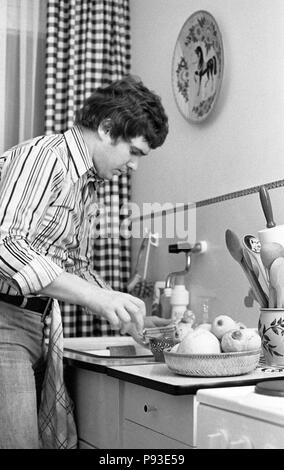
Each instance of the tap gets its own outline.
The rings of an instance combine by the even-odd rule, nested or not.
[[[207,249],[207,244],[205,241],[201,241],[194,244],[187,243],[187,242],[183,243],[179,243],[168,246],[169,253],[177,253],[184,252],[186,256],[186,260],[185,269],[182,271],[178,271],[169,273],[166,279],[165,284],[166,288],[172,287],[173,279],[178,276],[186,275],[189,271],[191,263],[191,253],[204,253]]]

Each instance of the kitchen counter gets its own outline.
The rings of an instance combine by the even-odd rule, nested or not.
[[[225,377],[193,377],[178,375],[170,371],[167,365],[164,363],[153,362],[147,358],[141,359],[141,363],[131,364],[130,359],[128,364],[113,364],[111,360],[109,365],[106,360],[96,361],[90,353],[83,351],[73,351],[69,350],[64,353],[65,359],[70,365],[96,372],[103,373],[115,378],[173,395],[180,395],[195,394],[199,389],[217,387],[225,387],[251,385],[256,384],[257,382],[271,379],[284,378],[284,368],[269,367],[261,365],[255,370],[250,373],[239,376]]]
[[[172,372],[165,363],[155,362],[153,356],[143,350],[134,357],[105,357],[108,352],[106,347],[98,352],[94,347],[94,343],[103,345],[103,339],[71,339],[65,344],[64,359],[67,366],[70,390],[75,406],[80,448],[123,449],[193,449],[197,447],[197,402],[196,395],[198,390],[253,385],[260,381],[284,378],[284,368],[270,368],[260,365],[255,371],[241,376],[229,377],[193,377],[178,375]],[[118,340],[108,340],[108,346]],[[129,340],[122,345],[129,345]],[[120,344],[125,340],[121,339]]]

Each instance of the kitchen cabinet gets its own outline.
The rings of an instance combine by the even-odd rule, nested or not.
[[[113,448],[121,448],[121,436],[120,432],[121,426],[120,399],[120,389],[122,384],[119,380],[111,378],[103,372],[96,372],[78,367],[74,367],[68,372],[69,380],[69,390],[75,405],[75,414],[79,438],[79,448],[98,448],[102,449]]]
[[[147,389],[145,387],[126,382],[124,385],[124,391],[122,397],[123,420],[122,423],[122,444],[123,448],[134,448],[138,449],[155,448],[173,448],[177,449],[192,448],[195,446],[195,398],[193,395],[177,396],[170,395],[156,390]]]
[[[212,396],[220,390],[224,390],[223,397],[230,396],[230,390],[236,389],[240,391],[259,382],[284,377],[284,370],[261,366],[251,373],[233,377],[196,377],[182,376],[171,372],[165,363],[147,362],[147,358],[141,358],[142,363],[117,364],[122,361],[115,358],[100,359],[90,354],[91,340],[90,347],[86,347],[85,341],[83,347],[69,345],[64,352],[65,361],[68,371],[70,392],[76,407],[76,418],[80,443],[80,448],[121,449],[193,449],[197,447],[214,448],[250,446],[250,436],[254,427],[250,428],[250,420],[257,421],[258,417],[257,411],[254,415],[248,415],[246,420],[238,411],[233,412],[233,400],[227,403],[226,414],[224,406],[217,406],[200,401],[203,391]],[[251,445],[277,445],[276,441],[261,441],[262,429],[267,433],[277,434],[275,427],[279,427],[279,422],[264,420],[257,424],[257,430],[261,429],[259,440]],[[237,432],[230,435],[228,445],[227,427],[232,424]],[[284,444],[284,415],[283,418],[283,428],[279,434]],[[263,417],[263,410],[258,413]],[[243,427],[245,421],[248,428]],[[222,421],[224,426],[219,426]]]
[[[122,449],[145,449],[149,448],[166,449],[176,449],[193,448],[195,444],[195,399],[193,395],[177,396],[169,395],[160,391],[150,389],[114,378],[106,374],[104,370],[100,372],[78,367],[73,367],[69,373],[69,387],[75,406],[75,414],[79,437],[79,448]]]

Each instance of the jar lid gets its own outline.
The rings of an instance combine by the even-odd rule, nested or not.
[[[273,396],[277,396],[284,397],[284,382],[283,378],[278,380],[268,380],[263,382],[259,382],[255,387],[255,392],[259,394]]]

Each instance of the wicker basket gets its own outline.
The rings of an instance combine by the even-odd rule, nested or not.
[[[173,324],[163,327],[156,327],[145,329],[143,333],[144,339],[149,342],[149,345],[154,357],[157,362],[165,362],[164,356],[163,354],[163,350],[171,347],[176,344],[177,340],[176,326]]]
[[[172,372],[182,375],[191,376],[213,377],[224,376],[234,376],[246,374],[254,370],[257,366],[259,362],[261,350],[246,351],[215,354],[195,354],[190,355],[173,352],[169,349],[162,351],[167,365]]]
[[[152,352],[156,362],[165,362],[164,354],[164,350],[170,348],[176,344],[175,340],[172,338],[160,337],[156,337],[158,338],[149,338],[149,343],[151,351]]]

